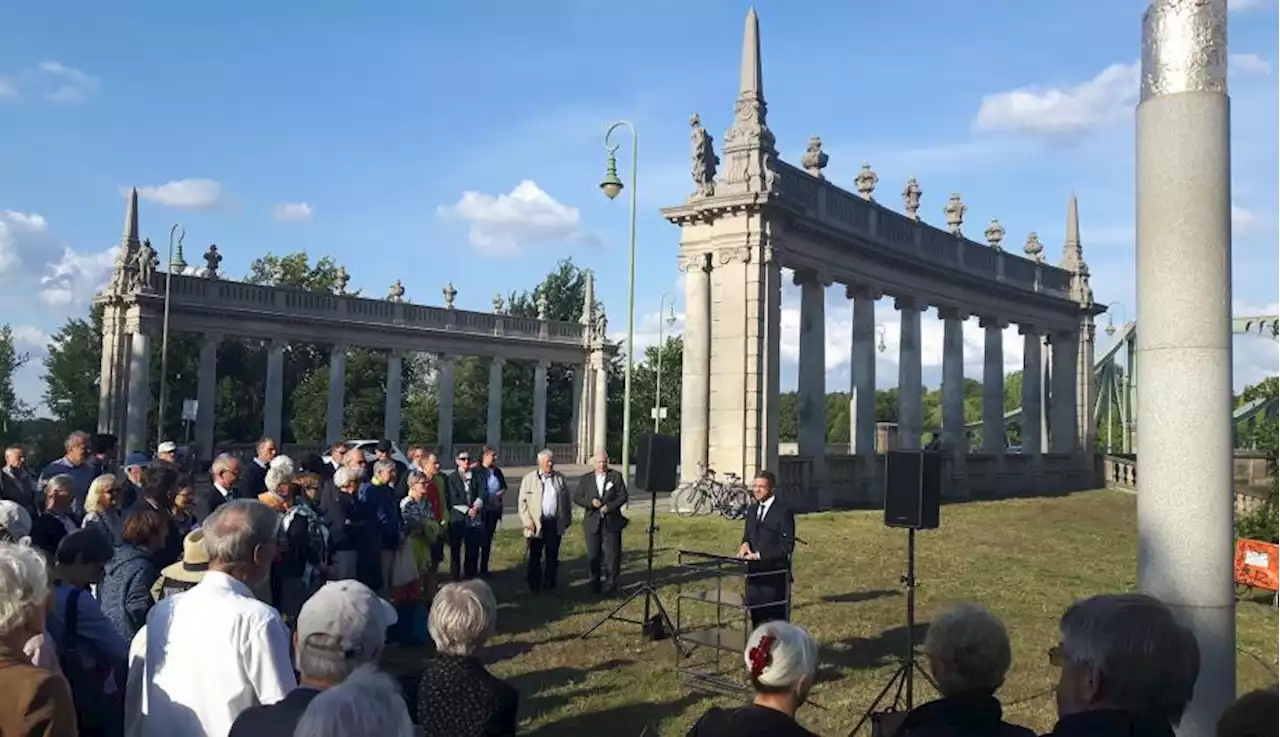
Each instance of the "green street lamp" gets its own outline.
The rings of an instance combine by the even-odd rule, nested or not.
[[[665,351],[664,326],[669,328],[674,326],[676,319],[674,309],[675,297],[669,292],[664,294],[660,302],[658,334],[658,345],[653,416],[655,434],[661,433],[662,408],[662,380],[663,358]],[[662,308],[665,304],[665,316]]]
[[[164,440],[164,424],[168,394],[168,383],[167,379],[170,308],[172,277],[175,271],[181,272],[185,267],[182,252],[182,243],[185,236],[185,228],[180,224],[174,224],[171,229],[169,243],[168,260],[165,279],[165,291],[163,307],[161,353],[160,386],[156,420],[156,449]],[[175,243],[177,248],[177,257],[175,261]]]
[[[630,484],[631,474],[630,443],[632,380],[634,360],[636,232],[638,135],[634,126],[626,121],[618,121],[609,126],[604,137],[604,144],[608,157],[605,177],[600,184],[601,191],[612,201],[625,188],[617,173],[616,155],[619,145],[611,143],[612,134],[621,126],[630,130],[633,144],[631,164],[628,273],[628,298],[623,417],[621,464],[624,477]]]
[[[1106,305],[1108,317],[1108,323],[1104,330],[1109,337],[1114,336],[1116,330],[1111,309],[1113,307],[1119,308],[1127,314],[1127,308],[1122,303],[1116,302],[1111,302]]]

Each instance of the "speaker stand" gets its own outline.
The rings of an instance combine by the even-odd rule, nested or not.
[[[656,522],[657,494],[656,490],[650,492],[650,512],[645,583],[630,594],[612,610],[580,635],[578,639],[585,639],[604,624],[611,620],[640,625],[642,636],[654,642],[671,636],[675,644],[676,628],[653,585],[653,565],[655,550],[655,535],[658,529]],[[643,595],[644,598],[644,619],[639,621],[621,616],[620,612],[632,602]]]

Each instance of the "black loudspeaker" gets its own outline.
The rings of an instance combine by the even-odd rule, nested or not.
[[[679,458],[679,449],[678,440],[675,436],[656,434],[643,434],[639,439],[636,457],[636,473],[635,486],[639,489],[650,492],[670,492],[675,490],[678,482],[677,469]]]
[[[885,525],[890,527],[920,529],[934,529],[939,528],[942,472],[940,455],[933,452],[911,451],[892,451],[885,454],[885,502],[884,507]]]

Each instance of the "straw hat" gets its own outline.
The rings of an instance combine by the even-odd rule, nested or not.
[[[165,567],[161,572],[162,577],[175,581],[189,583],[199,583],[208,569],[210,560],[204,542],[203,531],[199,527],[186,535],[183,541],[183,552],[181,561]]]

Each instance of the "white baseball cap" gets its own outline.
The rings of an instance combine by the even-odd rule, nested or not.
[[[345,659],[357,659],[364,663],[385,644],[387,629],[399,620],[395,608],[367,586],[355,580],[329,581],[305,602],[296,621],[299,647],[306,647],[314,651],[336,650]],[[338,642],[331,646],[308,641],[318,634],[334,638]]]
[[[172,453],[176,452],[177,448],[176,443],[169,441],[165,441],[160,443],[157,449],[157,454]]]

